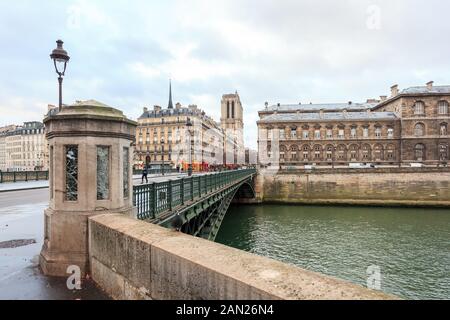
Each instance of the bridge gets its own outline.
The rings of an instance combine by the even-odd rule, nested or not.
[[[191,177],[133,186],[133,203],[137,210],[137,218],[151,223],[178,230],[184,233],[214,241],[224,217],[234,197],[245,198],[253,198],[255,194],[253,186],[253,179],[256,173],[256,169],[241,169],[194,176]]]

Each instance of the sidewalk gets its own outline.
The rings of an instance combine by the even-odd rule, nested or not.
[[[49,188],[49,183],[45,179],[41,181],[15,182],[10,182],[0,183],[0,193],[5,192],[19,191],[26,190],[40,189]],[[160,174],[152,174],[148,176],[149,183],[154,182],[159,182],[171,178],[181,178],[181,176],[187,176],[187,174],[171,173],[164,176]],[[141,183],[141,175],[133,175],[133,184],[137,185]]]
[[[48,188],[49,186],[48,181],[44,180],[43,181],[39,181],[17,182],[10,182],[0,183],[0,192],[6,192],[24,190],[41,189]]]

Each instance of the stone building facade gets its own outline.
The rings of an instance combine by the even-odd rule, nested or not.
[[[411,87],[400,92],[397,85],[391,88],[391,97],[381,96],[379,100],[370,99],[365,103],[352,103],[293,105],[280,105],[270,106],[266,103],[265,109],[259,112],[258,131],[258,156],[260,165],[293,167],[307,165],[338,165],[347,166],[351,163],[360,163],[384,165],[399,165],[419,162],[432,165],[446,164],[449,159],[449,146],[450,138],[448,134],[450,91],[450,86],[434,86],[431,82],[423,87]]]
[[[26,122],[21,126],[11,126],[5,127],[5,130],[0,131],[0,170],[5,171],[25,171],[48,170],[48,152],[47,141],[45,137],[45,129],[43,123],[36,121]]]
[[[136,130],[135,167],[141,168],[146,164],[153,168],[160,168],[164,162],[164,167],[179,168],[187,169],[190,161],[192,161],[194,171],[199,171],[211,166],[232,165],[244,163],[245,159],[243,145],[243,139],[239,138],[238,129],[242,128],[242,107],[238,94],[224,95],[221,103],[230,105],[230,110],[222,109],[222,123],[217,123],[195,104],[185,107],[178,103],[174,107],[172,101],[172,92],[170,87],[168,108],[163,108],[155,104],[152,111],[145,107],[142,114],[138,119],[138,125]],[[193,125],[190,129],[186,126],[188,118]],[[232,101],[235,107],[234,111],[231,109]],[[240,151],[243,156],[238,156]],[[188,148],[191,143],[192,149]]]

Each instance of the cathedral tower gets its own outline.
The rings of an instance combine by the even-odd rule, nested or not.
[[[231,161],[235,164],[243,164],[245,161],[245,155],[243,133],[243,109],[241,101],[237,91],[233,94],[223,94],[221,102],[221,128],[226,132],[227,139],[231,139],[234,143],[233,149],[234,157],[234,161]],[[230,154],[230,146],[228,146],[226,152]],[[228,159],[226,163],[231,163]]]

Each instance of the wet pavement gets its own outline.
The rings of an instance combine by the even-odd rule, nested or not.
[[[7,300],[28,299],[32,300],[43,299],[56,300],[91,299],[110,299],[90,281],[83,281],[81,290],[71,290],[67,289],[65,278],[46,277],[41,272],[38,265],[38,257],[43,243],[44,217],[44,210],[48,204],[48,189],[31,190],[0,193],[0,245],[0,282],[0,299]]]

